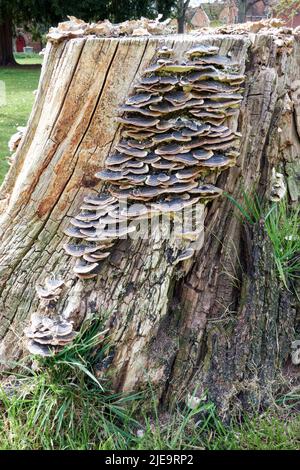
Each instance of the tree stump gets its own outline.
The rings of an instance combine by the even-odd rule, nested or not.
[[[73,273],[74,261],[62,248],[69,238],[63,233],[78,212],[85,196],[95,195],[106,186],[94,174],[103,168],[107,157],[120,139],[120,125],[116,120],[119,108],[133,92],[133,85],[141,78],[162,46],[172,47],[178,57],[196,45],[216,46],[221,54],[239,62],[239,73],[245,74],[244,92],[239,114],[233,117],[231,125],[241,133],[241,144],[236,165],[211,176],[209,180],[237,200],[241,199],[241,185],[247,188],[256,187],[262,196],[269,197],[273,167],[289,175],[292,188],[296,185],[297,175],[289,170],[299,165],[300,106],[299,102],[300,36],[273,30],[259,33],[190,35],[150,37],[101,38],[86,36],[47,45],[38,92],[28,125],[0,193],[1,220],[0,236],[0,352],[3,368],[26,353],[23,332],[33,314],[41,307],[36,287],[43,284],[48,276],[62,279],[64,284],[53,306],[56,315],[69,316],[77,330],[85,318],[103,318],[108,326],[111,345],[108,371],[117,390],[139,390],[151,382],[162,402],[168,404],[196,390],[197,395],[205,394],[216,403],[222,415],[240,409],[267,405],[280,385],[289,360],[291,342],[295,339],[297,324],[297,307],[293,296],[278,285],[271,248],[261,223],[247,237],[230,201],[224,195],[205,205],[205,234],[202,248],[194,257],[179,265],[170,262],[171,243],[164,238],[144,240],[120,240],[113,249],[110,257],[102,262],[99,274],[94,279],[79,279]],[[295,204],[298,196],[293,190],[292,199]]]

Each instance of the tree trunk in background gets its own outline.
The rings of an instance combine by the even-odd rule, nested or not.
[[[269,403],[293,369],[290,363],[290,346],[297,332],[297,308],[293,296],[278,285],[271,249],[262,224],[247,232],[234,213],[232,203],[224,196],[207,205],[204,244],[200,252],[180,269],[169,262],[169,245],[164,241],[121,241],[96,279],[82,281],[76,278],[72,272],[73,261],[61,248],[68,238],[62,232],[69,224],[69,218],[78,212],[84,196],[100,190],[102,185],[94,176],[118,138],[117,110],[131,91],[132,85],[151,61],[162,38],[101,39],[87,37],[63,42],[58,45],[48,45],[39,88],[28,127],[0,193],[1,223],[0,256],[0,351],[2,363],[6,365],[23,355],[23,329],[40,304],[34,288],[52,274],[64,278],[65,286],[57,305],[57,313],[67,312],[79,327],[83,319],[92,316],[108,317],[111,344],[109,373],[117,390],[136,390],[147,386],[150,381],[164,404],[184,398],[195,390],[216,403],[222,416],[250,406],[260,407]],[[237,165],[217,177],[217,184],[239,201],[241,184],[248,188],[257,187],[262,196],[269,197],[272,168],[288,174],[295,184],[300,152],[300,110],[299,99],[300,37],[288,36],[287,46],[278,44],[273,34],[248,35],[212,35],[164,37],[163,42],[178,53],[200,43],[218,45],[222,54],[230,53],[246,74],[244,97],[237,124],[243,138]]]
[[[177,26],[178,24],[177,31],[180,35],[181,34],[185,32],[185,28],[186,12],[190,2],[188,1],[190,0],[179,0],[178,3],[177,12],[178,10],[177,17]]]
[[[0,66],[15,65],[17,64],[14,58],[13,51],[13,32],[12,21],[8,18],[4,23],[0,23]]]
[[[241,23],[245,22],[246,18],[247,2],[247,0],[239,0],[238,5],[238,22]]]
[[[177,19],[177,23],[178,25],[177,30],[179,34],[184,33],[185,27],[185,16],[179,16]]]

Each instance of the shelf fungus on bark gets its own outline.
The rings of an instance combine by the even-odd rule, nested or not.
[[[50,356],[66,345],[72,342],[77,333],[73,331],[73,323],[62,315],[57,315],[55,311],[56,303],[58,300],[65,282],[63,280],[50,277],[45,279],[44,286],[37,285],[36,289],[40,304],[38,311],[32,314],[30,320],[30,325],[24,329],[24,333],[26,340],[26,347],[31,354],[43,356]]]
[[[116,120],[120,123],[120,138],[107,158],[104,168],[95,175],[106,183],[106,190],[99,195],[85,197],[80,213],[71,220],[71,225],[64,231],[68,236],[74,238],[74,242],[65,244],[65,251],[76,258],[75,274],[83,279],[97,276],[100,261],[108,258],[115,241],[135,231],[135,222],[160,214],[175,214],[187,208],[202,204],[219,196],[223,190],[205,182],[205,176],[216,173],[235,165],[239,147],[240,135],[232,126],[232,118],[236,119],[242,98],[244,76],[239,73],[237,63],[228,56],[220,55],[217,46],[199,44],[188,50],[181,58],[168,46],[160,45],[156,52],[156,59],[145,70],[143,75],[132,87],[133,92],[120,107]],[[189,242],[194,241],[198,231],[186,228],[181,233],[181,238]],[[186,245],[176,261],[182,261],[192,256],[193,248]]]
[[[77,334],[73,330],[73,324],[60,316],[53,318],[37,313],[33,313],[31,316],[31,325],[23,330],[28,343],[26,344],[28,351],[32,354],[42,356],[50,356],[56,352],[61,348],[72,342]]]
[[[187,248],[187,249],[181,251],[178,255],[174,261],[174,264],[177,264],[181,262],[185,261],[189,259],[193,256],[194,252],[195,251],[191,248]]]
[[[285,197],[287,189],[286,186],[284,176],[282,173],[276,172],[275,168],[273,168],[272,172],[271,185],[270,200],[273,202],[278,202]]]
[[[51,300],[57,300],[61,292],[62,286],[64,285],[64,281],[59,279],[50,278],[46,278],[44,287],[40,286],[37,286],[36,289],[39,299],[45,303],[46,303]]]
[[[297,341],[293,341],[291,347],[292,351],[291,352],[291,356],[292,364],[296,365],[300,365],[300,340],[295,340]]]

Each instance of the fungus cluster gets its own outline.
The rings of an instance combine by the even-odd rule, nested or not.
[[[294,342],[293,340],[291,347],[292,351],[291,352],[291,356],[292,364],[295,365],[300,365],[300,340],[295,340]]]
[[[67,319],[60,315],[56,315],[52,312],[56,302],[60,295],[64,282],[61,280],[47,278],[44,287],[37,286],[37,293],[41,303],[39,311],[32,314],[30,325],[24,329],[24,333],[27,340],[26,346],[31,354],[43,356],[49,356],[68,344],[72,342],[76,334],[73,330],[73,323]]]
[[[77,259],[74,270],[79,277],[89,278],[97,275],[99,262],[109,256],[110,249],[116,240],[135,230],[134,222],[161,213],[174,213],[201,202],[210,200],[220,195],[221,190],[205,182],[205,176],[228,168],[235,164],[238,153],[240,135],[228,127],[228,119],[237,114],[242,99],[241,88],[244,77],[237,72],[237,65],[230,57],[218,55],[218,47],[199,45],[187,51],[184,59],[176,59],[172,49],[165,46],[157,50],[157,60],[149,67],[134,88],[134,92],[121,107],[118,121],[121,125],[119,141],[111,154],[107,157],[104,168],[95,175],[108,184],[107,191],[96,196],[85,197],[79,214],[71,221],[71,225],[64,233],[81,242],[64,245],[66,252]],[[192,256],[192,250],[182,253],[182,260]],[[126,208],[121,208],[123,200],[127,202]]]
[[[31,354],[43,356],[49,356],[54,352],[72,342],[76,334],[73,330],[73,324],[65,320],[60,316],[54,319],[34,313],[31,316],[31,323],[29,327],[25,328],[24,333],[28,340],[27,343],[27,349]]]
[[[271,187],[270,196],[270,200],[273,202],[278,202],[284,198],[285,197],[287,188],[286,187],[284,176],[282,173],[276,172],[275,168],[272,169]]]

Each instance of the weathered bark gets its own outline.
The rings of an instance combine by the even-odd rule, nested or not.
[[[2,209],[1,224],[0,318],[1,360],[4,365],[23,354],[22,332],[39,303],[35,289],[50,274],[62,277],[66,283],[56,307],[57,314],[69,312],[77,328],[85,317],[102,316],[110,327],[111,363],[109,370],[118,390],[139,389],[151,381],[163,402],[170,403],[175,397],[184,398],[188,391],[206,392],[209,398],[214,400],[223,414],[233,408],[266,404],[280,385],[280,378],[289,359],[290,343],[295,338],[296,310],[292,296],[278,285],[269,243],[260,224],[246,236],[229,200],[223,197],[207,205],[205,241],[200,253],[180,270],[169,261],[172,244],[165,240],[121,241],[108,261],[103,263],[101,273],[96,280],[78,280],[72,272],[73,261],[61,248],[67,239],[62,230],[67,227],[69,218],[77,212],[84,195],[97,192],[102,186],[94,176],[118,138],[117,110],[130,92],[132,85],[152,59],[158,44],[172,45],[177,53],[199,43],[217,44],[224,55],[229,51],[246,73],[244,98],[237,125],[242,135],[242,145],[237,166],[225,171],[217,179],[217,184],[238,200],[242,182],[246,188],[256,186],[262,196],[269,196],[272,167],[288,172],[292,187],[296,186],[291,171],[300,153],[300,108],[297,94],[300,65],[300,40],[291,35],[289,47],[279,46],[272,34],[251,36],[217,35],[194,37],[100,39],[89,37],[69,40],[58,45],[48,45],[38,93],[25,135],[0,193]]]
[[[2,23],[0,20],[0,66],[15,65],[17,64],[14,58],[13,51],[13,29],[12,22],[11,18],[6,18]]]

